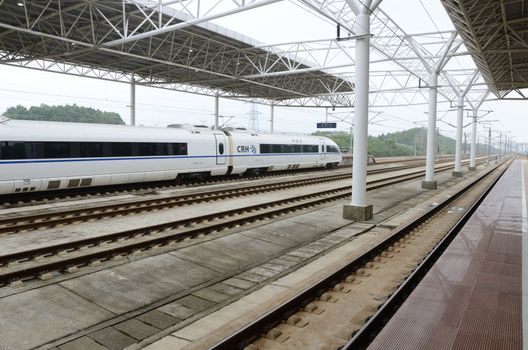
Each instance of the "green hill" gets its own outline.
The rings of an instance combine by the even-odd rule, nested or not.
[[[3,115],[9,118],[14,119],[63,122],[95,123],[108,124],[117,124],[124,125],[124,122],[118,113],[101,111],[97,109],[90,108],[74,105],[65,105],[49,106],[45,104],[41,104],[40,106],[33,106],[28,109],[26,107],[19,105],[7,109]]]
[[[413,128],[407,130],[379,135],[378,137],[369,136],[368,147],[369,154],[379,157],[402,156],[408,156],[412,155],[423,156],[426,152],[427,128]],[[321,131],[317,131],[313,135],[325,136],[330,138],[336,142],[339,147],[349,149],[351,144],[350,139],[350,134],[342,131],[337,132]],[[438,140],[438,153],[442,155],[447,154],[454,154],[456,141],[449,137],[440,134]],[[483,154],[487,153],[487,146],[478,144],[478,153]],[[468,137],[466,148],[466,154],[470,153],[470,140]]]

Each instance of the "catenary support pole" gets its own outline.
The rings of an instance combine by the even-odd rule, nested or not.
[[[491,140],[491,127],[489,127],[488,130],[488,139],[487,156],[486,165],[488,165],[490,164]]]
[[[214,129],[217,130],[219,129],[219,94],[215,95],[215,113],[214,118],[215,116],[214,123]]]
[[[364,1],[359,13],[357,17],[355,30],[358,37],[355,50],[356,59],[355,102],[355,110],[353,152],[352,185],[352,199],[350,205],[345,205],[343,209],[343,217],[347,219],[358,221],[369,220],[373,215],[373,206],[366,203],[366,185],[368,146],[368,124],[369,82],[370,36],[370,9],[371,1]]]
[[[136,88],[135,80],[134,76],[132,76],[130,88],[130,125],[135,127],[136,123],[136,90],[135,92]]]
[[[463,174],[461,167],[462,153],[462,143],[463,121],[463,106],[464,108],[463,100],[464,100],[463,96],[459,96],[457,103],[457,113],[456,136],[455,162],[454,172],[453,170],[452,174],[455,177],[461,177]]]
[[[274,131],[274,104],[271,104],[270,107],[270,130],[272,134]]]
[[[436,124],[437,102],[437,91],[438,73],[434,72],[430,74],[429,85],[428,115],[427,139],[426,160],[426,174],[425,179],[422,183],[422,188],[431,189],[436,189],[437,185],[436,181],[434,181],[434,172],[436,149]]]
[[[476,164],[477,142],[477,115],[478,111],[477,109],[473,109],[472,131],[471,140],[470,157],[470,161],[469,170],[471,171],[475,171],[476,169]]]
[[[498,157],[501,158],[502,154],[502,132],[500,132],[499,141]]]

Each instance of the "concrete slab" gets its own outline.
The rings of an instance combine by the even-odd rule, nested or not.
[[[338,215],[337,216],[329,215],[313,215],[313,213],[306,213],[294,217],[292,220],[297,223],[301,223],[305,225],[310,225],[316,228],[321,229],[328,231],[336,229],[344,226],[350,224],[349,220],[344,219]]]
[[[105,320],[115,315],[108,311],[57,285],[53,285],[5,297],[0,300],[0,350],[18,350],[29,349],[65,336]]]
[[[113,327],[123,333],[138,340],[142,340],[159,332],[159,329],[151,326],[136,319],[130,319],[126,321],[118,324]]]
[[[229,295],[216,291],[210,288],[206,288],[197,291],[192,294],[193,295],[206,300],[216,303],[222,302],[224,300],[229,298]]]
[[[74,340],[58,347],[59,350],[107,350],[109,349],[101,345],[94,340],[86,336]]]
[[[204,299],[193,295],[188,295],[176,301],[176,302],[181,305],[185,306],[199,312],[200,311],[204,310],[214,305],[216,303],[209,300]]]
[[[61,285],[91,301],[115,313],[124,313],[185,290],[191,287],[212,279],[218,277],[218,273],[195,264],[187,262],[169,254],[164,254],[147,258],[70,280],[62,282]]]
[[[210,289],[214,290],[221,293],[232,296],[237,295],[243,292],[243,289],[238,288],[222,283],[218,283],[211,286]]]
[[[246,271],[236,276],[240,278],[251,282],[255,284],[257,284],[263,282],[270,277],[266,276],[255,273],[248,271]]]
[[[395,228],[405,222],[411,219],[415,216],[419,214],[420,212],[424,211],[424,207],[413,207],[398,215],[392,217],[387,220],[382,222],[379,226],[390,228]]]
[[[197,313],[198,311],[189,307],[180,304],[176,301],[171,303],[169,303],[157,309],[162,312],[170,315],[179,319],[183,320]]]
[[[190,344],[190,342],[186,340],[181,339],[171,336],[167,336],[143,348],[145,350],[179,350]]]
[[[291,218],[275,222],[246,231],[243,234],[255,239],[274,243],[286,247],[292,247],[304,242],[308,239],[320,236],[321,234],[321,230],[313,225],[307,224],[300,222],[294,218]]]
[[[165,329],[179,322],[181,320],[177,318],[162,312],[158,310],[153,310],[136,317],[140,321],[160,329]]]
[[[222,283],[241,289],[248,289],[254,286],[256,284],[249,281],[233,277],[222,282]]]
[[[137,342],[134,338],[130,337],[111,327],[109,327],[89,334],[88,336],[106,347],[111,350],[120,350]]]
[[[283,246],[272,242],[266,242],[258,241],[250,237],[248,237],[240,233],[237,233],[232,235],[227,236],[211,241],[211,243],[224,248],[237,251],[244,250],[246,254],[257,257],[266,255],[275,254],[283,250]]]
[[[195,265],[199,265],[222,274],[241,269],[245,266],[253,262],[256,259],[252,256],[243,252],[236,252],[235,250],[225,249],[224,248],[206,243],[189,247],[168,254]]]
[[[212,332],[222,325],[229,324],[230,321],[236,319],[242,314],[247,315],[256,319],[257,314],[254,313],[255,306],[262,304],[263,300],[265,300],[264,296],[271,295],[282,292],[285,288],[278,286],[268,285],[254,292],[244,298],[245,302],[241,302],[237,301],[228,305],[214,313],[193,323],[193,324],[183,328],[173,333],[171,335],[187,340],[196,340]]]

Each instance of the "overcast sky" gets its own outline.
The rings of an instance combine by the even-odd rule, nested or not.
[[[130,90],[127,84],[117,83],[0,65],[0,113],[9,107],[19,104],[27,107],[42,104],[76,104],[119,113],[125,121],[129,121],[129,104]],[[215,23],[265,43],[273,43],[335,37],[335,26],[298,5],[295,1],[286,0],[278,3],[217,20]],[[214,98],[138,86],[136,94],[137,108],[136,116],[137,124],[161,127],[171,123],[213,124]],[[380,6],[408,33],[418,33],[454,29],[439,0],[384,0]],[[520,142],[528,142],[526,132],[528,124],[525,120],[523,101],[494,101],[484,103],[481,110],[494,110],[486,119],[501,120],[492,124],[494,128],[510,132]],[[407,129],[419,124],[426,119],[427,105],[419,106],[380,108],[373,108],[374,112],[382,112],[379,118],[380,122],[369,127],[369,133],[373,135]],[[325,119],[325,109],[275,107],[275,131],[309,133],[316,130],[315,123]],[[250,104],[226,99],[220,99],[220,113],[230,119],[230,125],[247,127]],[[259,128],[263,131],[269,130],[269,106],[258,105],[259,117]],[[448,112],[449,104],[440,104],[438,116],[449,123],[455,124],[456,112]],[[441,132],[454,137],[454,129],[443,122],[439,124]],[[350,125],[338,122],[338,130],[348,130]],[[467,64],[467,60],[454,62],[453,64]],[[479,126],[479,133],[483,136],[483,129]]]

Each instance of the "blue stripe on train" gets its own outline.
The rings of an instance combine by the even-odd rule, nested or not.
[[[18,160],[0,161],[0,165],[5,164],[16,164],[39,163],[55,163],[78,162],[103,161],[135,160],[177,159],[204,158],[216,158],[216,155],[200,155],[198,156],[166,156],[144,157],[132,157],[110,158],[87,158],[65,159],[54,159],[32,160]],[[275,154],[262,154],[240,155],[232,155],[218,156],[219,159],[224,158],[247,157],[270,156],[281,156],[304,155],[318,155],[321,153],[314,153],[310,154],[304,153],[279,153]]]

